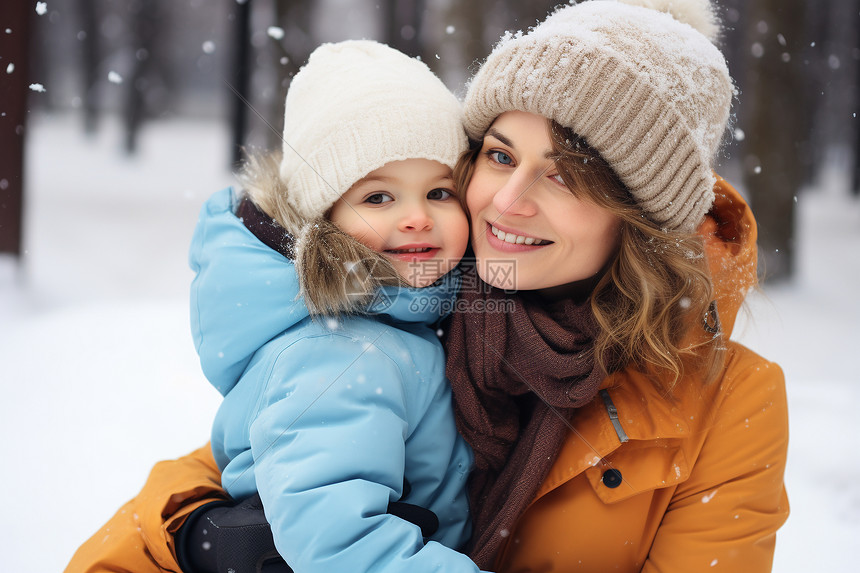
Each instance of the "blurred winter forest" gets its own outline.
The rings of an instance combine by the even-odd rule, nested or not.
[[[289,82],[314,47],[322,42],[361,38],[377,39],[423,59],[454,90],[462,95],[464,83],[504,30],[526,29],[544,17],[556,2],[516,0],[322,0],[314,3],[287,0],[3,0],[0,9],[0,253],[21,253],[21,212],[27,196],[27,181],[22,178],[28,119],[38,112],[72,112],[79,117],[81,130],[95,134],[106,116],[121,117],[125,132],[120,145],[126,154],[136,154],[141,127],[150,121],[192,116],[230,125],[231,139],[224,161],[238,162],[241,146],[279,148],[283,101]],[[856,195],[860,186],[860,140],[856,115],[860,93],[860,2],[856,0],[723,0],[718,4],[724,27],[721,45],[738,88],[733,122],[717,169],[741,187],[752,202],[760,225],[760,247],[768,280],[790,279],[793,270],[795,209],[798,196],[820,176],[824,167],[835,165],[849,175],[841,179]]]

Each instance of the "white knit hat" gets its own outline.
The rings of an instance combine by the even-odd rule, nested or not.
[[[515,109],[545,116],[581,135],[611,166],[649,217],[667,230],[694,231],[712,204],[715,179],[711,167],[727,125],[734,89],[723,55],[712,42],[719,29],[709,0],[592,0],[560,9],[528,33],[509,34],[502,38],[468,86],[465,104],[466,129],[472,139],[480,139],[498,115]]]
[[[284,129],[284,151],[279,173],[287,188],[289,204],[301,215],[310,219],[322,215],[356,182],[372,171],[390,162],[414,158],[434,160],[453,168],[460,153],[466,149],[467,141],[462,124],[462,107],[456,98],[425,64],[383,44],[371,41],[347,41],[334,44],[323,44],[312,53],[307,64],[293,78],[286,99]]]

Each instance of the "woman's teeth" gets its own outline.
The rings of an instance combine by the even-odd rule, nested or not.
[[[491,225],[491,232],[500,240],[514,244],[537,245],[545,244],[551,242],[544,240],[538,239],[531,237],[527,237],[510,233],[506,233]]]

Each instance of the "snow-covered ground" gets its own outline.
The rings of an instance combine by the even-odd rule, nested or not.
[[[234,181],[227,168],[227,130],[220,125],[174,120],[144,127],[140,155],[128,159],[120,153],[121,132],[108,120],[95,138],[84,138],[74,117],[33,117],[29,128],[27,178],[26,253],[20,266],[9,257],[0,257],[0,377],[4,394],[0,404],[0,433],[3,437],[4,471],[0,471],[2,570],[18,573],[61,571],[74,551],[127,499],[139,490],[153,462],[180,455],[205,442],[219,398],[201,375],[188,328],[186,250],[200,205],[210,193]],[[855,362],[860,346],[860,203],[848,197],[842,175],[836,170],[799,199],[799,274],[793,284],[767,288],[751,301],[752,318],[739,323],[737,337],[786,369],[792,434],[787,482],[793,514],[778,536],[775,573],[857,572],[860,525],[860,458],[855,440],[860,433],[860,376]]]

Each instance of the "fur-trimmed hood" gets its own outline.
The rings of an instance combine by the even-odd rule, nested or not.
[[[191,319],[192,333],[205,376],[224,395],[232,389],[257,351],[269,341],[285,331],[311,319],[312,314],[302,293],[300,266],[258,239],[235,213],[241,197],[229,187],[213,195],[202,207],[191,245],[189,262],[196,275],[191,288]],[[380,286],[370,280],[370,296],[353,296],[350,285],[329,287],[329,293],[342,294],[341,307],[351,313],[374,315],[385,321],[432,324],[446,315],[454,306],[459,280],[457,273],[450,273],[432,286],[420,289],[396,286]],[[302,243],[301,238],[296,249],[301,257]],[[341,269],[348,259],[339,262]],[[345,277],[353,277],[354,273],[345,273]]]
[[[381,286],[406,286],[388,259],[343,232],[323,215],[312,219],[303,218],[289,199],[290,192],[279,173],[280,153],[276,152],[265,155],[251,155],[239,176],[248,197],[276,226],[280,225],[293,240],[293,253],[284,253],[295,262],[299,276],[300,291],[311,314],[335,315],[345,313],[362,312]]]

